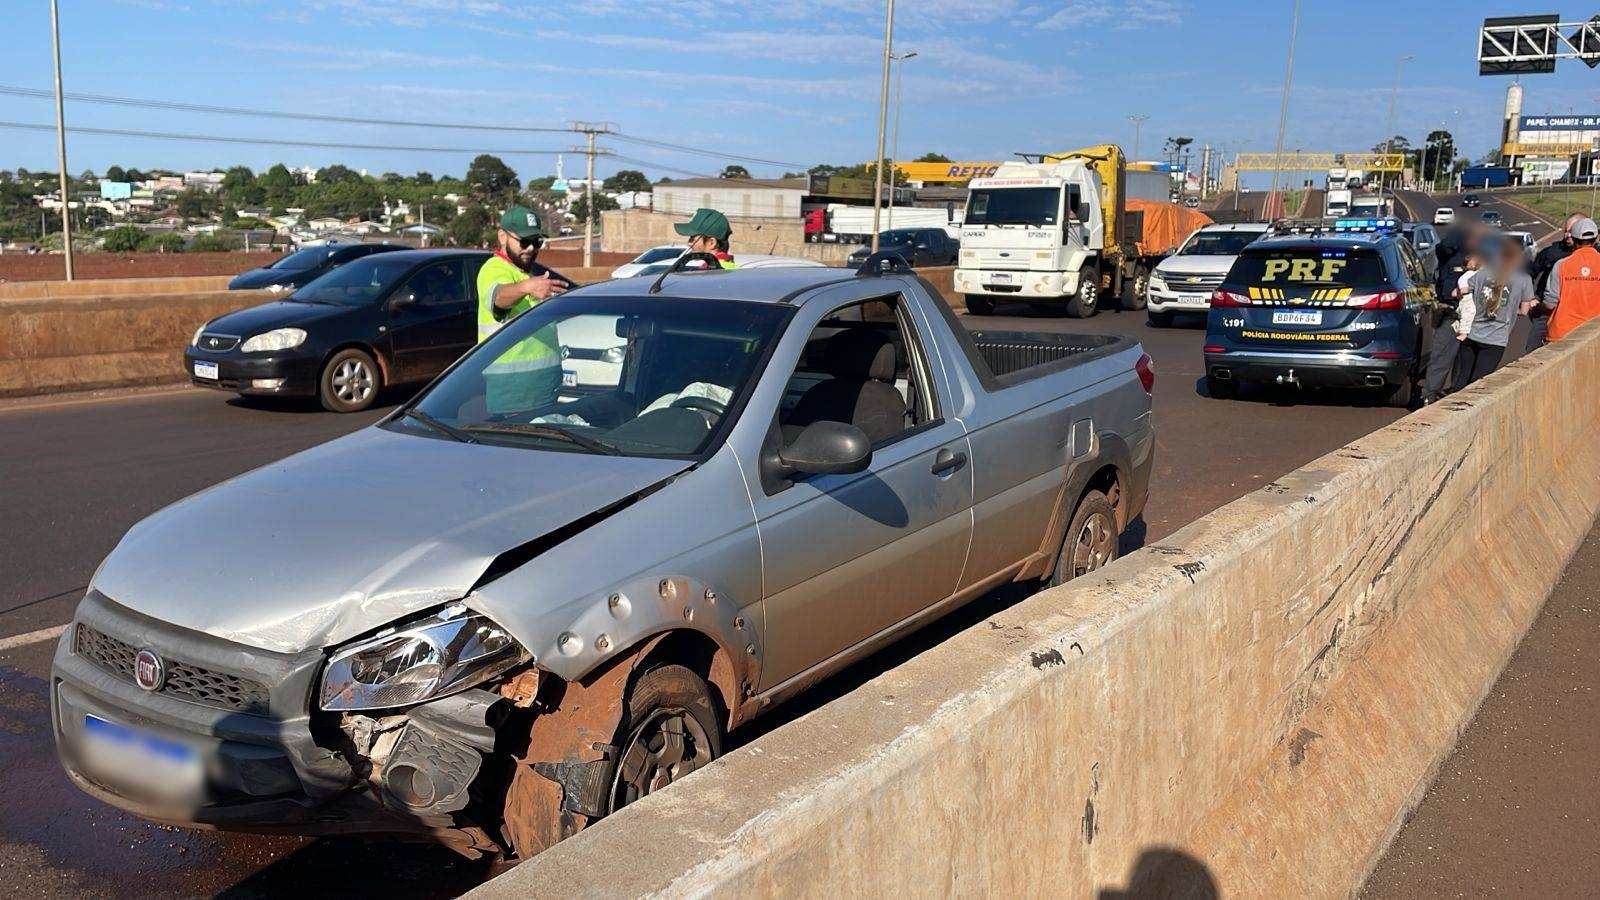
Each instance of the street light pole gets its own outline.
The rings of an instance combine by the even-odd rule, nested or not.
[[[903,65],[904,61],[917,56],[917,52],[913,51],[905,54],[890,54],[896,62],[895,113],[892,148],[889,168],[890,174],[890,198],[887,228],[893,228],[893,211],[894,175],[897,169],[898,158],[898,140],[902,99]]]
[[[1126,117],[1135,124],[1135,131],[1132,149],[1131,161],[1138,162],[1139,158],[1140,139],[1142,123],[1150,117],[1148,114],[1136,114]]]
[[[1287,116],[1292,82],[1293,63],[1301,5],[1300,0],[1296,0],[1293,12],[1285,75],[1280,106],[1280,114],[1274,152],[1274,170],[1271,190],[1264,204],[1264,212],[1270,215],[1272,211],[1270,207],[1277,200],[1282,171],[1282,158]]]
[[[51,18],[55,87],[56,121],[58,144],[59,191],[61,203],[65,275],[67,281],[74,281],[74,261],[70,221],[70,205],[65,136],[58,9],[57,0],[51,0]]]
[[[1403,62],[1414,59],[1413,55],[1408,54],[1397,57],[1395,72],[1386,124],[1386,139],[1385,144],[1388,154],[1393,154],[1394,121],[1399,81]],[[1387,174],[1385,172],[1380,183],[1387,180]]]
[[[880,244],[879,238],[884,172],[885,138],[888,102],[890,69],[892,54],[894,11],[894,0],[886,0],[886,21],[880,91],[880,109],[877,134],[873,205],[873,232],[870,245],[872,254],[878,252]]]

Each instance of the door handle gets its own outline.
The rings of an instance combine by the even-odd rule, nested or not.
[[[965,452],[954,452],[948,449],[940,449],[931,468],[932,474],[941,475],[954,471],[965,465],[968,458]]]

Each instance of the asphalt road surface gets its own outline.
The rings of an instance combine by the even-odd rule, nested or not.
[[[132,523],[161,507],[220,480],[366,425],[383,411],[340,417],[306,405],[248,406],[212,392],[187,389],[83,401],[34,403],[0,407],[0,496],[7,500],[0,533],[0,787],[0,885],[31,896],[185,896],[268,897],[290,892],[371,896],[398,890],[408,897],[455,896],[485,876],[486,868],[435,847],[199,832],[152,825],[90,800],[71,787],[57,766],[50,738],[47,682],[56,629],[68,621],[96,566]],[[1275,394],[1223,402],[1203,396],[1200,319],[1163,330],[1148,327],[1143,313],[1106,312],[1085,322],[1002,308],[1013,315],[967,321],[990,328],[1122,333],[1139,337],[1156,362],[1156,464],[1148,509],[1124,539],[1128,548],[1159,539],[1187,522],[1401,416],[1358,396]],[[780,726],[1028,593],[1015,586],[996,592],[820,686],[770,715],[737,741]],[[250,552],[229,544],[226,534],[203,534],[222,553]]]

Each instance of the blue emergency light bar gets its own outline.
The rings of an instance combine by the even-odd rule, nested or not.
[[[1398,220],[1392,217],[1380,217],[1378,218],[1355,218],[1339,219],[1335,221],[1333,230],[1349,232],[1394,232],[1398,230],[1399,224]]]

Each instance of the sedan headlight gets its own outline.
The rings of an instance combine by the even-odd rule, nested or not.
[[[199,339],[204,331],[206,324],[203,324],[197,328],[191,340],[191,347],[197,347]]]
[[[254,336],[245,341],[241,348],[241,352],[276,351],[290,349],[298,346],[306,341],[307,331],[299,328],[280,328]]]
[[[340,711],[383,709],[409,705],[467,689],[527,661],[531,656],[518,642],[491,620],[459,603],[405,627],[340,649],[331,658],[322,679],[319,704],[323,710]]]

